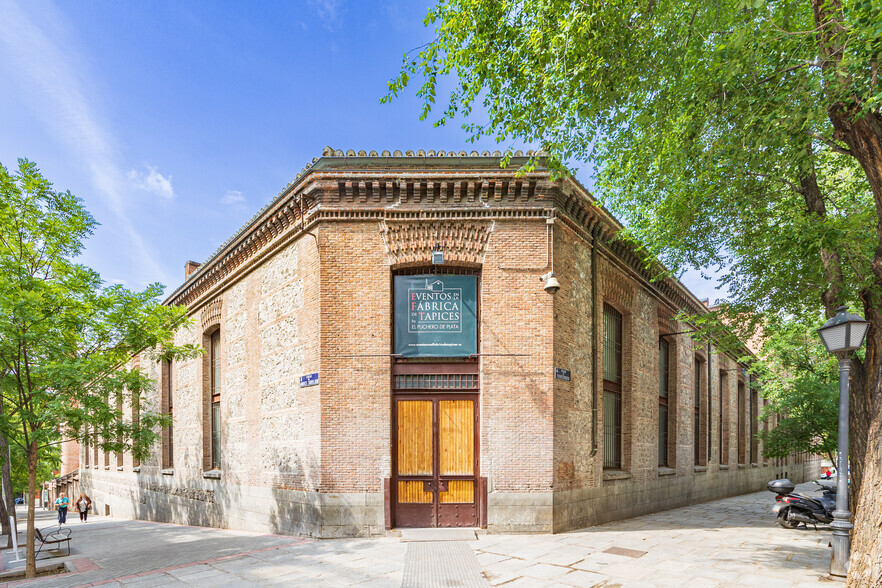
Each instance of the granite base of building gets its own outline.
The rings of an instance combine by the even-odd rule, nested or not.
[[[116,472],[112,478],[87,472],[81,479],[82,486],[93,500],[95,512],[119,517],[187,525],[216,527],[255,532],[328,538],[381,536],[386,534],[383,493],[324,493],[237,485],[207,478],[198,483],[172,483],[167,476],[154,477]],[[770,479],[784,475],[799,484],[820,475],[820,460],[809,460],[780,472],[773,466],[741,466],[734,470],[697,471],[693,476],[663,476],[653,480],[637,481],[627,478],[605,480],[601,487],[554,492],[489,492],[487,532],[504,534],[564,532],[656,512],[762,490]]]
[[[658,512],[764,490],[768,481],[777,477],[788,477],[797,484],[815,479],[820,476],[820,460],[810,460],[803,464],[790,466],[786,472],[777,472],[773,466],[740,466],[736,469],[699,470],[692,476],[662,476],[651,480],[637,481],[627,478],[605,480],[600,487],[558,492],[554,493],[554,519],[552,532],[563,532]]]
[[[89,477],[82,484],[92,499],[95,512],[119,517],[195,526],[205,526],[254,532],[327,538],[379,536],[385,534],[383,493],[323,493],[228,484],[220,480],[205,479],[200,483],[172,484],[164,477],[143,477],[138,474],[120,475],[112,480]]]
[[[487,532],[504,534],[513,533],[549,533],[553,531],[554,509],[554,493],[550,492],[513,493],[501,492],[489,492],[487,499],[488,508],[487,515]]]

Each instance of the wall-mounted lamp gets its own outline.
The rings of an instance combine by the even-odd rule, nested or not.
[[[540,280],[545,283],[544,288],[547,293],[554,295],[560,288],[560,284],[552,271],[540,277]]]

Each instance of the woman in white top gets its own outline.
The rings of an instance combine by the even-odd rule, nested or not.
[[[89,509],[91,508],[91,500],[84,492],[79,495],[76,503],[76,507],[80,515],[81,522],[86,522]]]

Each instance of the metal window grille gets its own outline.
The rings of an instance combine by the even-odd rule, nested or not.
[[[728,433],[724,420],[724,391],[728,393],[728,376],[724,370],[719,370],[719,394],[718,398],[719,412],[719,460],[720,464],[724,464],[728,463],[728,435],[725,435],[726,438],[724,442],[724,431]]]
[[[659,390],[658,392],[659,398],[663,398],[667,399],[668,394],[669,374],[669,343],[663,339],[659,345]]]
[[[478,388],[478,374],[404,374],[394,376],[394,387],[397,389],[431,389],[435,390],[442,389],[448,390],[461,389],[474,389]]]
[[[132,394],[131,406],[132,414],[132,424],[135,430],[139,429],[140,419],[140,396],[137,391]],[[133,467],[140,467],[140,460],[133,454]]]
[[[621,385],[622,369],[622,315],[615,309],[605,304],[603,310],[604,333],[603,350],[603,379]]]
[[[393,275],[418,275],[430,273],[441,275],[468,275],[479,276],[481,271],[470,268],[455,267],[446,264],[442,266],[432,265],[415,267],[396,270]]]
[[[758,398],[758,394],[756,390],[751,390],[750,395],[750,449],[751,453],[750,460],[751,463],[760,461],[759,457],[757,431],[758,432],[758,412],[759,405]]]
[[[608,468],[622,468],[622,432],[621,393],[609,390],[604,390],[603,401],[603,467]]]
[[[118,468],[123,467],[124,463],[124,455],[122,451],[116,451],[116,464]],[[117,397],[116,409],[120,416],[122,418],[123,404],[122,397],[121,395]],[[123,437],[121,427],[116,430],[118,431],[116,440],[119,445],[122,445],[123,441]]]
[[[767,411],[769,403],[768,399],[763,399],[763,409],[765,417],[763,422],[762,427],[764,434],[768,435],[769,431],[770,424],[769,422],[771,418],[766,411]],[[765,454],[763,457],[763,464],[768,465],[769,461],[767,456]]]
[[[212,469],[220,469],[221,438],[220,423],[220,402],[212,402],[211,407],[211,445]]]
[[[167,404],[168,415],[171,421],[166,431],[167,439],[167,450],[164,468],[174,468],[174,437],[173,430],[174,404],[173,369],[174,365],[172,361],[168,361],[167,365],[168,371],[168,375],[166,384]]]
[[[711,373],[713,362],[709,347],[708,352],[708,366],[701,366],[706,369],[705,373],[707,378],[706,387],[707,399],[705,413],[707,426],[706,433],[706,445],[705,464],[710,463],[712,456],[712,448],[713,444],[712,433],[712,403],[713,399],[712,390],[712,378]]]
[[[659,438],[658,453],[658,465],[663,467],[668,465],[668,453],[667,449],[668,441],[668,405],[659,405],[658,438]]]
[[[173,424],[168,426],[168,448],[167,465],[166,467],[170,468],[174,468],[174,441]]]
[[[211,427],[211,465],[212,469],[220,469],[221,443],[220,403],[221,391],[221,376],[220,378],[221,355],[220,332],[216,331],[211,337]]]
[[[669,428],[668,413],[669,360],[669,343],[662,339],[659,344],[659,386],[658,445],[658,466],[668,466],[668,432]]]
[[[739,382],[738,387],[737,410],[738,410],[737,421],[738,451],[738,464],[744,464],[746,455],[745,440],[745,390],[743,382]]]
[[[621,388],[622,376],[622,314],[609,305],[604,304],[603,311],[603,375],[604,383],[603,406],[603,466],[607,468],[620,469],[622,465],[622,392]]]
[[[701,363],[697,358],[694,363],[694,415],[694,437],[693,441],[694,447],[694,461],[695,465],[699,465],[701,461],[700,442],[701,412],[700,405],[701,381]]]

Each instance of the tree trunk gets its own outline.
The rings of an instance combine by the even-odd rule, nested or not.
[[[4,437],[0,436],[0,450],[4,451],[5,455],[5,459],[0,474],[0,482],[2,482],[3,494],[5,502],[5,507],[8,512],[6,516],[7,520],[9,516],[13,516],[13,524],[17,530],[17,513],[15,508],[15,504],[11,476],[11,449],[7,441]],[[9,539],[8,547],[12,548],[12,538],[10,534]]]
[[[36,488],[36,476],[39,459],[39,448],[36,441],[31,441],[28,447],[27,454],[28,478],[28,499],[26,500],[27,508],[26,559],[25,578],[36,578],[35,545],[35,504],[33,498]]]
[[[879,507],[878,498],[882,492],[882,415],[877,411],[874,416],[869,434],[869,440],[864,467],[863,488],[855,520],[855,526],[852,536],[852,551],[847,586],[852,587],[876,587],[882,585],[882,560],[879,556],[882,551],[882,511]],[[876,380],[875,387],[878,395],[882,373],[877,367],[875,371]]]
[[[853,428],[850,439],[853,444],[852,474],[856,490],[851,506],[855,513],[855,527],[852,534],[852,552],[848,580],[849,586],[882,586],[882,511],[878,503],[879,492],[882,487],[882,427],[879,412],[882,407],[882,303],[882,188],[882,121],[872,113],[849,119],[845,107],[830,109],[830,117],[834,124],[838,138],[846,142],[866,173],[876,203],[878,246],[871,266],[875,279],[872,289],[861,293],[866,317],[871,323],[867,338],[865,359],[852,381],[851,403],[854,408],[849,417]]]
[[[827,100],[827,113],[834,130],[833,139],[846,143],[850,153],[861,165],[874,198],[876,213],[877,248],[871,265],[874,281],[872,288],[861,292],[866,317],[871,323],[867,344],[867,355],[864,362],[852,361],[850,432],[853,493],[858,511],[866,496],[873,495],[863,490],[865,460],[874,456],[867,454],[868,449],[878,447],[870,431],[876,419],[882,344],[878,337],[882,326],[882,117],[872,109],[865,113],[861,97],[856,93],[854,75],[842,64],[849,33],[842,21],[842,6],[840,0],[810,0],[817,30],[818,49],[824,74],[824,93]],[[875,526],[871,529],[855,528],[855,534],[865,532],[882,533],[882,527]],[[875,435],[882,435],[882,430],[876,429]]]
[[[882,425],[879,414],[882,389],[882,116],[873,108],[866,112],[859,96],[851,93],[854,86],[852,75],[842,64],[847,33],[841,21],[841,5],[839,0],[811,0],[816,23],[819,27],[818,38],[823,70],[827,75],[825,91],[829,99],[827,112],[834,129],[834,139],[846,143],[850,152],[862,167],[874,198],[876,213],[877,248],[871,265],[874,281],[870,288],[861,292],[866,318],[872,323],[868,334],[865,360],[859,366],[853,361],[853,367],[859,367],[852,380],[851,411],[852,475],[856,491],[851,507],[855,512],[855,527],[852,534],[852,552],[848,580],[850,586],[882,586],[882,512],[876,500],[882,486]]]
[[[2,517],[2,533],[7,535],[7,549],[12,548],[13,544],[12,532],[17,532],[17,517],[11,481],[11,454],[9,445],[5,436],[0,433],[0,451],[3,460],[2,471],[0,475],[0,496],[2,496],[2,500],[0,500],[0,517]],[[13,525],[11,528],[8,520],[11,515],[13,518]],[[0,414],[3,410],[2,397],[0,397]]]
[[[850,506],[855,512],[851,555],[847,583],[849,587],[882,587],[882,509],[879,505],[879,497],[882,492],[882,415],[879,410],[882,406],[882,332],[878,309],[869,308],[867,314],[873,323],[867,337],[866,354],[861,381],[856,377],[854,383],[868,391],[856,399],[865,403],[859,409],[862,414],[851,413],[852,420],[864,417],[869,425],[868,434],[862,438],[856,434],[849,436],[856,441],[864,442],[864,462],[860,464],[861,478],[861,489],[854,502]],[[859,463],[852,459],[852,468]]]
[[[2,533],[8,537],[7,545],[7,549],[12,548],[12,539],[11,528],[9,522],[9,516],[15,516],[14,511],[14,497],[12,500],[13,503],[12,512],[9,511],[8,504],[12,491],[11,487],[3,483],[0,489],[0,495],[2,495],[2,499],[0,499],[0,524],[2,524]],[[4,472],[9,463],[6,450],[4,452],[4,445],[6,445],[6,438],[0,433],[0,455],[2,453],[3,467]],[[5,475],[3,480],[5,483]]]
[[[9,518],[10,514],[7,509],[6,504],[6,488],[3,488],[2,493],[2,500],[0,500],[0,532],[8,537],[6,549],[12,548],[12,541],[11,528],[9,524]]]

